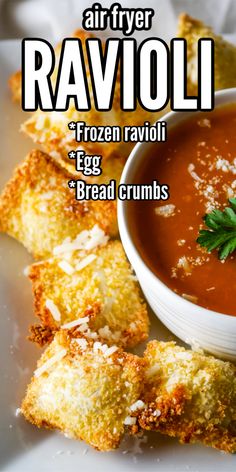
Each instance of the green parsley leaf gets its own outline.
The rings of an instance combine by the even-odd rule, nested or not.
[[[231,206],[226,208],[222,211],[215,209],[210,213],[204,216],[203,219],[205,223],[209,230],[203,230],[205,229],[199,231],[199,236],[197,239],[197,243],[206,248],[210,252],[217,248],[218,251],[219,259],[225,259],[232,253],[236,250],[236,198],[230,198],[229,202]]]

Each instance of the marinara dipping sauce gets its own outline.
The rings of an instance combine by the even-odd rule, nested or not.
[[[228,205],[228,199],[236,196],[236,104],[219,108],[209,113],[197,113],[169,130],[167,142],[153,145],[151,154],[146,156],[145,163],[134,179],[134,183],[151,183],[153,179],[169,185],[170,197],[167,201],[131,201],[128,206],[128,219],[130,232],[136,247],[145,262],[156,275],[171,289],[185,298],[208,309],[227,314],[236,315],[236,254],[229,256],[226,260],[220,261],[216,250],[209,254],[196,241],[200,229],[205,227],[202,217],[216,208],[222,210]]]

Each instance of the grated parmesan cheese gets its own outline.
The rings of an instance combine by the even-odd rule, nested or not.
[[[147,377],[151,377],[155,375],[160,372],[161,367],[159,363],[158,365],[157,363],[155,364],[148,369],[147,368],[146,375]]]
[[[50,156],[57,160],[58,159],[59,159],[61,158],[61,154],[58,152],[54,150],[51,150],[49,154],[50,154]]]
[[[165,217],[166,218],[172,216],[174,216],[176,206],[173,204],[166,204],[168,205],[159,206],[161,207],[156,207],[155,210],[154,209],[156,215]]]
[[[93,348],[94,352],[98,352],[99,349],[101,349],[102,343],[98,341],[96,341],[93,346]]]
[[[227,199],[233,198],[235,194],[235,192],[232,188],[232,187],[226,184],[224,184],[223,187],[222,187],[226,194]]]
[[[23,270],[23,275],[27,277],[28,277],[29,273],[29,266],[26,266]]]
[[[85,248],[86,250],[90,250],[96,248],[97,246],[104,245],[107,243],[109,238],[104,232],[98,225],[96,225],[91,229],[89,234],[90,238],[85,244]]]
[[[183,298],[193,303],[197,304],[198,298],[196,296],[183,293],[182,296]]]
[[[203,182],[203,180],[199,177],[195,171],[195,165],[192,163],[190,163],[187,170],[188,170],[189,173],[191,177],[195,180],[199,182]]]
[[[221,157],[223,156],[218,156],[218,158],[216,162],[216,168],[217,170],[221,170],[226,173],[231,172],[234,176],[236,173],[236,159],[235,157],[232,164],[227,160]]]
[[[59,322],[61,319],[61,314],[58,308],[51,299],[47,299],[45,305],[46,307],[50,312],[54,319]]]
[[[57,353],[53,356],[41,366],[37,369],[34,372],[34,376],[37,377],[38,377],[45,372],[54,364],[59,361],[66,355],[67,351],[66,349],[63,349]]]
[[[108,348],[107,344],[102,344],[101,347],[102,348],[100,348],[103,353],[104,355],[105,353],[108,349]]]
[[[69,329],[74,327],[77,326],[85,324],[88,322],[89,322],[90,318],[87,316],[88,317],[79,318],[63,325],[61,325],[61,329]]]
[[[67,239],[60,245],[56,246],[53,250],[53,255],[58,255],[62,254],[66,252],[70,252],[75,250],[84,249],[84,245],[85,241],[88,237],[89,232],[87,230],[83,230],[74,240],[75,241],[71,241]]]
[[[89,328],[87,322],[82,323],[84,324],[79,325],[78,330],[83,333],[86,332],[87,337],[90,331],[89,330]]]
[[[146,407],[145,403],[141,400],[139,400],[137,401],[130,406],[130,411],[134,412],[135,411],[139,409],[142,409]]]
[[[44,200],[48,200],[52,199],[53,195],[54,197],[54,193],[53,191],[50,191],[42,193],[40,197]]]
[[[106,351],[104,353],[104,357],[108,357],[112,355],[112,354],[118,350],[118,347],[116,346],[111,346],[110,348],[106,349]]]
[[[90,254],[87,256],[79,262],[76,266],[76,270],[79,271],[83,269],[97,258],[98,257],[94,254]]]
[[[124,421],[124,425],[130,425],[128,426],[134,425],[136,424],[137,418],[129,416],[127,416]]]
[[[178,268],[182,268],[184,271],[186,275],[190,275],[192,271],[191,268],[191,266],[186,257],[187,256],[183,256],[179,258],[177,265]]]
[[[204,354],[204,352],[197,340],[194,338],[187,338],[186,337],[185,342],[191,346],[192,351],[194,351],[198,352],[202,354]]]
[[[107,325],[103,327],[98,330],[99,335],[102,337],[109,339],[109,338],[112,334],[112,333],[108,325]]]
[[[182,360],[192,360],[192,353],[189,351],[179,351],[181,352],[176,352],[175,357],[176,358]]]
[[[58,265],[67,275],[71,275],[73,274],[75,270],[71,264],[70,264],[65,260],[63,260],[59,262]]]
[[[86,330],[86,334],[87,338],[93,339],[93,340],[98,338],[98,336],[96,332],[92,332],[89,328],[87,332]],[[81,329],[78,330],[81,331]]]
[[[87,344],[88,344],[86,339],[82,338],[75,338],[76,343],[77,343],[82,350],[85,350],[87,346]]]
[[[206,118],[201,118],[203,119],[198,120],[197,125],[198,123],[198,126],[202,127],[206,127],[211,128],[211,122],[210,120]]]
[[[56,246],[53,250],[53,255],[58,255],[62,254],[66,252],[82,249],[89,250],[96,248],[97,246],[104,245],[108,242],[109,237],[105,233],[97,224],[90,230],[85,230],[78,234],[78,236],[72,241],[65,241],[60,245]]]
[[[21,409],[20,408],[16,408],[15,412],[15,416],[18,417],[20,414],[21,416]]]

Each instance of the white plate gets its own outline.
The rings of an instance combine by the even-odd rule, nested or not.
[[[30,282],[22,275],[23,268],[30,262],[31,258],[20,244],[5,235],[0,235],[0,369],[0,470],[10,472],[71,471],[102,472],[153,471],[167,472],[171,471],[214,472],[223,470],[229,472],[236,469],[236,457],[207,448],[193,445],[179,445],[177,441],[154,433],[146,435],[147,442],[141,444],[141,452],[137,448],[133,439],[126,439],[118,451],[107,453],[100,453],[93,450],[84,443],[66,439],[62,434],[40,430],[25,422],[23,418],[15,416],[15,410],[19,406],[37,359],[41,351],[26,339],[29,324],[34,322],[32,306],[32,300]],[[11,103],[7,82],[9,75],[20,67],[20,43],[16,41],[2,41],[0,45],[0,104],[1,108],[0,131],[1,152],[0,157],[0,186],[2,187],[11,174],[14,167],[32,147],[32,142],[18,133],[19,125],[27,117],[17,106]],[[167,340],[173,337],[169,331],[152,314],[152,337]]]

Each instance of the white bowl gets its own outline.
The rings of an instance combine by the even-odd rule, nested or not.
[[[236,317],[223,314],[206,309],[190,302],[175,293],[162,282],[150,269],[144,262],[136,248],[129,230],[127,222],[127,208],[130,202],[118,200],[118,218],[120,234],[124,248],[131,263],[135,271],[144,293],[151,307],[155,313],[170,330],[181,339],[189,344],[196,343],[205,350],[226,359],[236,360]],[[154,145],[151,143],[139,143],[134,148],[125,166],[121,179],[121,183],[127,183],[131,184],[138,168],[142,165],[143,158],[147,159],[148,151]],[[225,104],[236,102],[236,88],[217,92],[215,96],[215,107]],[[168,130],[169,128],[194,114],[189,112],[170,112],[161,119],[167,122]]]

